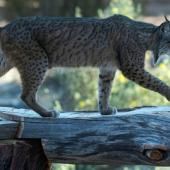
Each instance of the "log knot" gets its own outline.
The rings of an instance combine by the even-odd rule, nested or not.
[[[165,150],[157,149],[147,149],[144,151],[144,155],[149,159],[152,161],[161,161],[165,159],[166,159],[167,155],[166,151]]]

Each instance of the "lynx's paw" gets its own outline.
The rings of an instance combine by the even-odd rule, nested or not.
[[[115,107],[111,108],[113,107],[110,107],[106,110],[104,110],[100,111],[102,115],[110,115],[118,113],[117,112],[117,108]]]
[[[49,111],[44,114],[43,117],[47,117],[58,118],[59,117],[59,113],[53,110],[51,111]]]

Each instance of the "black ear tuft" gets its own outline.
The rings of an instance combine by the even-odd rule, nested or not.
[[[159,57],[158,53],[156,56],[154,54],[154,64],[157,64]]]
[[[165,21],[168,22],[169,22],[169,21],[166,15],[164,15]]]

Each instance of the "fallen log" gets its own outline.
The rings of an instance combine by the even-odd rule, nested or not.
[[[31,141],[35,142],[33,145],[37,144],[50,162],[68,163],[95,164],[134,165],[170,166],[170,107],[145,107],[124,111],[120,111],[115,115],[107,116],[103,116],[96,112],[71,112],[61,113],[59,118],[42,118],[33,111],[22,109],[4,108],[0,108],[0,116],[3,121],[9,121],[5,128],[4,124],[0,125],[0,143],[5,139],[9,141],[21,141],[27,143]],[[14,129],[10,131],[4,131],[8,125],[10,129]],[[16,124],[12,127],[10,123]],[[7,133],[3,134],[3,132]]]

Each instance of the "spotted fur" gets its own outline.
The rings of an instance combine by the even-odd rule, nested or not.
[[[116,71],[118,68],[129,79],[146,88],[159,93],[170,100],[170,88],[160,80],[144,70],[144,56],[146,50],[151,50],[154,52],[155,60],[156,61],[162,52],[167,53],[170,48],[170,38],[169,21],[165,22],[158,27],[150,24],[135,21],[120,15],[115,15],[106,19],[84,18],[43,17],[31,17],[19,18],[2,28],[1,29],[0,36],[1,48],[3,52],[0,59],[0,64],[1,74],[3,74],[13,67],[17,68],[21,77],[23,89],[21,97],[25,103],[42,116],[46,116],[46,117],[54,115],[54,112],[48,111],[36,102],[36,93],[43,80],[45,74],[48,69],[54,67],[96,67],[100,69],[99,78],[99,109],[102,114],[110,114],[114,111],[109,105],[109,97],[111,89],[111,85]]]

